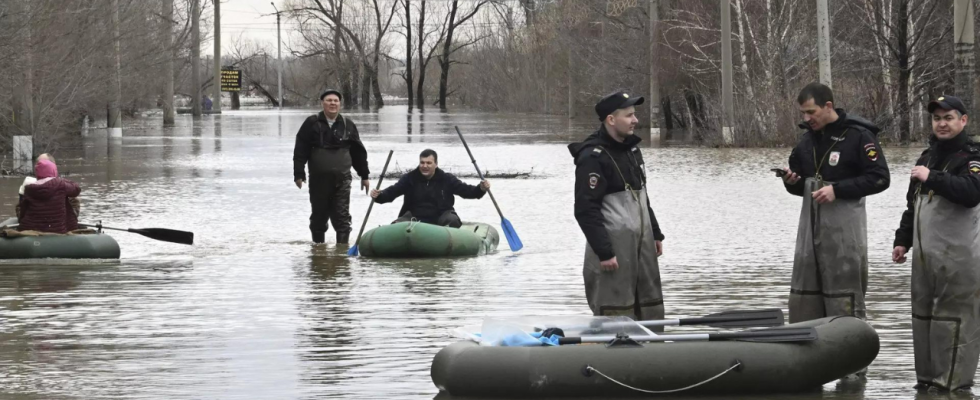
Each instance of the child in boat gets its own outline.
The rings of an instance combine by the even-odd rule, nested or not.
[[[77,219],[70,205],[69,198],[77,197],[80,193],[80,187],[72,181],[58,177],[57,166],[51,161],[47,159],[40,159],[35,167],[36,181],[23,185],[23,196],[20,202],[19,223],[19,230],[31,230],[52,233],[64,233],[77,228]],[[73,215],[69,216],[70,211]]]

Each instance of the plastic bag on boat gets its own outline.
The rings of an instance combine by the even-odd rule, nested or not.
[[[520,346],[520,347],[557,345],[561,335],[552,334],[561,332],[566,336],[613,335],[622,333],[632,336],[651,335],[655,334],[627,317],[566,316],[562,317],[523,317],[503,319],[497,318],[486,318],[480,326],[465,326],[454,330],[454,336],[463,339],[475,341],[485,346]],[[552,328],[558,328],[547,335],[542,334]]]

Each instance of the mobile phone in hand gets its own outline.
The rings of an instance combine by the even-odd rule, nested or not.
[[[771,171],[775,173],[777,177],[779,177],[781,178],[787,175],[787,173],[784,169],[780,168],[772,168]]]

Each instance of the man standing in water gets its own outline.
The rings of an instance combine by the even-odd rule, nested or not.
[[[638,121],[635,115],[635,106],[643,104],[643,97],[632,97],[620,91],[605,97],[596,104],[595,108],[602,125],[582,143],[573,143],[568,146],[576,165],[574,214],[587,240],[583,273],[587,299],[595,316],[624,315],[636,320],[659,319],[665,316],[658,262],[658,256],[662,254],[662,242],[664,238],[647,196],[645,167],[638,144],[641,140],[633,132]]]
[[[980,297],[976,294],[980,284],[980,226],[976,222],[980,215],[980,146],[963,133],[967,121],[966,106],[955,96],[945,96],[929,103],[928,110],[931,114],[933,131],[929,148],[924,151],[911,172],[911,181],[907,194],[907,210],[903,213],[894,244],[893,261],[904,264],[908,250],[914,246],[911,281],[913,341],[918,389],[955,390],[972,386],[980,355]]]
[[[811,83],[802,89],[797,99],[804,121],[799,127],[806,130],[789,157],[789,165],[783,178],[786,189],[791,194],[804,197],[798,230],[789,302],[789,322],[797,322],[837,315],[850,315],[865,319],[866,313],[864,297],[867,289],[868,266],[865,197],[882,192],[889,187],[889,171],[876,135],[881,130],[869,121],[834,108],[833,94],[830,88],[820,83]]]
[[[336,230],[337,244],[348,244],[351,230],[351,216],[349,212],[350,195],[352,178],[350,170],[352,166],[361,178],[361,186],[366,192],[370,188],[368,163],[366,150],[360,139],[356,125],[349,119],[340,114],[341,95],[338,91],[330,89],[320,95],[322,111],[307,118],[300,128],[296,136],[293,161],[294,165],[294,180],[297,187],[301,188],[306,179],[305,167],[309,162],[309,188],[312,211],[309,225],[314,243],[324,243],[328,219]]]

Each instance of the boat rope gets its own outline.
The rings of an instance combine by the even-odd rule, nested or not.
[[[409,232],[411,232],[414,227],[420,223],[421,223],[421,221],[413,217],[410,222],[410,224],[406,231]]]
[[[677,389],[657,391],[637,388],[618,381],[608,376],[591,366],[586,366],[586,370],[590,372],[594,372],[606,379],[618,385],[636,391],[649,394],[664,394],[675,393],[693,389],[708,383],[726,374],[731,371],[736,369],[742,365],[740,361],[736,361],[734,365],[714,376],[706,380],[689,386]]]

